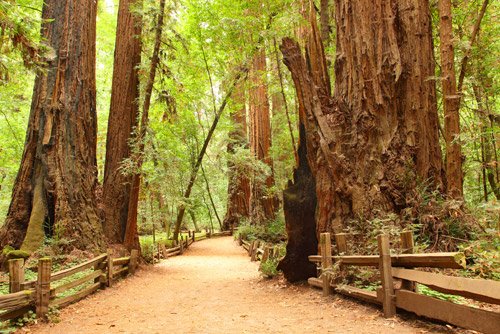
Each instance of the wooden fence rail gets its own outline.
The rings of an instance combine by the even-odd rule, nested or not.
[[[213,232],[206,230],[205,234],[197,236],[195,231],[188,231],[188,236],[180,236],[180,240],[176,246],[168,248],[166,248],[164,244],[160,243],[157,244],[157,249],[158,253],[154,257],[158,259],[164,258],[163,259],[183,254],[184,250],[186,249],[195,242],[214,237],[230,236],[232,232],[231,231]]]
[[[50,258],[39,259],[37,279],[28,281],[25,280],[23,259],[16,259],[8,261],[9,269],[9,294],[0,295],[0,320],[8,320],[21,316],[31,310],[35,309],[38,317],[46,317],[50,307],[65,307],[87,296],[100,289],[111,287],[116,280],[128,274],[134,274],[138,265],[138,250],[132,250],[131,255],[127,257],[113,258],[109,249],[108,252],[73,267],[56,272],[51,272],[52,262]],[[231,235],[231,231],[225,232],[210,233],[200,236],[195,236],[195,232],[190,231],[188,236],[183,237],[178,246],[168,249],[163,245],[158,244],[158,249],[165,258],[181,254],[193,243],[206,238]]]
[[[9,284],[10,294],[0,295],[0,320],[8,320],[21,316],[27,312],[34,309],[38,317],[46,317],[50,307],[64,307],[73,303],[106,286],[110,286],[113,281],[126,273],[134,274],[138,264],[138,250],[132,250],[130,257],[112,258],[111,253],[103,254],[73,267],[52,273],[52,260],[48,258],[39,259],[37,279],[24,282],[24,259],[9,260]]]
[[[260,261],[261,265],[268,260],[277,258],[278,254],[277,248],[275,246],[271,246],[262,241],[258,240],[249,241],[242,239],[240,235],[238,239],[239,241],[239,245],[243,247],[247,252],[251,259],[251,261]]]
[[[461,296],[482,302],[500,305],[500,282],[489,280],[458,277],[411,269],[418,267],[461,269],[465,267],[465,256],[460,253],[437,253],[413,254],[413,238],[411,232],[403,232],[401,236],[401,243],[404,254],[390,254],[388,235],[378,235],[378,243],[379,255],[360,256],[354,255],[342,255],[347,253],[347,245],[345,241],[345,235],[335,236],[338,256],[331,256],[330,233],[322,233],[320,240],[320,254],[309,257],[310,261],[317,263],[321,270],[320,278],[313,277],[308,280],[310,285],[321,288],[324,295],[328,295],[332,291],[368,302],[382,305],[385,318],[396,315],[396,309],[402,309],[418,315],[489,334],[495,334],[500,332],[500,313],[441,300],[418,293],[416,288],[416,283],[425,285],[431,289],[444,293]],[[338,262],[341,269],[348,265],[357,266],[372,266],[379,269],[382,286],[375,291],[370,291],[346,285],[336,285],[330,269],[333,262]],[[396,280],[401,280],[401,284],[394,284]]]

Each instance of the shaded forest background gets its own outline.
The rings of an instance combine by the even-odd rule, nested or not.
[[[150,235],[154,230],[172,233],[181,207],[187,211],[183,224],[190,228],[222,228],[226,217],[229,181],[234,174],[244,175],[264,200],[248,220],[264,221],[284,233],[283,212],[278,210],[275,217],[266,213],[266,206],[278,206],[296,164],[299,133],[298,122],[298,103],[292,78],[283,63],[283,56],[279,49],[282,38],[292,36],[299,37],[307,19],[300,15],[304,2],[288,0],[266,1],[213,1],[188,0],[166,2],[163,32],[147,127],[143,141],[129,141],[132,153],[144,149],[142,167],[132,157],[121,162],[121,172],[127,175],[140,172],[143,179],[139,194],[138,220],[139,234]],[[436,195],[425,180],[419,180],[419,193],[415,195],[414,224],[422,230],[433,224],[432,235],[445,231],[449,238],[443,241],[436,237],[422,240],[430,248],[436,242],[467,241],[471,238],[469,224],[481,234],[489,235],[483,248],[498,252],[500,244],[495,231],[500,225],[498,146],[500,117],[498,113],[500,28],[498,21],[498,2],[470,1],[452,2],[455,70],[462,95],[460,107],[460,135],[452,140],[461,147],[465,208],[461,203]],[[11,194],[22,156],[36,71],[43,71],[43,57],[51,57],[49,49],[44,49],[39,37],[42,1],[16,1],[0,0],[0,160],[0,215],[2,222],[11,201]],[[97,7],[96,75],[97,95],[97,166],[99,183],[103,182],[118,6],[118,0],[100,0]],[[270,138],[269,155],[261,156],[253,150],[250,142],[239,142],[237,133],[242,127],[238,114],[245,106],[249,109],[262,107],[256,103],[267,104],[270,111]],[[142,40],[141,61],[138,69],[142,105],[147,84],[159,13],[158,1],[144,0],[140,6],[132,6],[130,10],[141,18]],[[444,157],[446,152],[440,43],[440,20],[437,1],[430,1],[436,74],[427,80],[436,81],[439,119],[439,138]],[[315,1],[330,77],[335,80],[336,37],[334,5],[325,1]],[[185,193],[205,139],[219,108],[243,63],[253,69],[248,79],[240,83],[221,116],[198,173],[189,200],[185,200]],[[485,3],[489,4],[472,45],[469,40]],[[366,224],[378,227],[398,217],[377,217]],[[441,201],[440,209],[425,211],[436,201]],[[255,87],[267,87],[267,92],[259,92]],[[249,123],[248,131],[260,132]],[[363,226],[351,225],[363,231]],[[260,53],[260,66],[256,55]]]

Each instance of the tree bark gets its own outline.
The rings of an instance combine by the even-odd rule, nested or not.
[[[290,117],[290,113],[285,93],[284,87],[284,83],[283,74],[281,69],[280,58],[278,53],[278,49],[276,39],[273,39],[276,59],[276,69],[280,85],[280,92],[281,98],[279,98],[275,95],[277,103],[282,103],[284,107],[285,113],[287,119],[288,129],[290,133],[293,150],[296,163],[298,163],[298,154],[294,136],[292,123]],[[275,103],[273,101],[273,110],[278,109],[274,107]]]
[[[317,204],[317,200],[315,190],[315,180],[308,163],[307,158],[307,146],[305,140],[305,128],[301,119],[300,126],[298,157],[298,164],[294,171],[294,182],[290,181],[287,187],[283,192],[283,207],[285,218],[288,241],[286,247],[286,254],[283,260],[279,262],[278,269],[282,271],[286,279],[291,282],[305,280],[316,275],[316,266],[307,259],[309,255],[317,254],[318,247],[318,243],[315,231],[316,231],[315,213]]]
[[[97,184],[96,147],[97,136],[95,74],[96,3],[81,0],[67,1],[45,0],[42,12],[42,39],[53,51],[53,56],[47,60],[47,68],[36,77],[24,151],[19,171],[14,186],[12,198],[5,223],[0,232],[0,246],[9,245],[30,252],[35,251],[42,243],[46,235],[58,240],[70,241],[65,252],[75,248],[97,252],[104,249],[103,231],[97,208],[95,193]]]
[[[150,64],[149,76],[145,88],[144,99],[142,111],[141,120],[136,138],[139,146],[137,154],[133,158],[137,166],[138,171],[133,175],[130,195],[128,205],[127,220],[123,242],[124,246],[130,250],[135,249],[140,250],[140,246],[138,234],[137,219],[139,196],[141,181],[141,172],[144,156],[144,143],[149,121],[149,112],[153,87],[156,75],[156,71],[160,60],[159,56],[165,11],[165,0],[160,0],[158,19],[155,31],[155,41]]]
[[[264,50],[260,50],[254,55],[252,69],[250,79],[251,83],[250,94],[250,145],[251,150],[255,157],[269,166],[272,174],[268,176],[263,184],[260,182],[253,182],[251,189],[250,203],[250,207],[252,223],[257,224],[262,224],[275,217],[275,213],[278,207],[277,197],[267,195],[267,190],[274,185],[273,168],[273,163],[270,156],[271,140],[271,130],[269,104],[267,93],[267,87],[262,77],[266,70],[266,56]]]
[[[229,162],[228,165],[228,194],[227,209],[223,224],[223,230],[228,230],[239,225],[241,218],[249,216],[250,184],[250,180],[243,169]],[[233,100],[236,109],[231,116],[234,128],[229,134],[229,142],[227,146],[227,152],[234,155],[238,148],[243,148],[248,147],[245,98],[245,94],[242,83],[235,88]]]
[[[127,223],[131,186],[133,179],[133,175],[124,175],[121,170],[121,165],[124,160],[130,158],[131,152],[129,145],[134,129],[137,125],[139,110],[139,80],[138,67],[141,62],[141,19],[130,11],[130,6],[135,4],[138,0],[120,0],[119,6],[114,59],[110,112],[109,116],[106,147],[106,154],[103,189],[104,231],[109,241],[113,243],[122,243]]]
[[[320,12],[321,34],[321,39],[326,47],[330,45],[330,8],[329,4],[330,0],[321,0],[320,3]]]
[[[444,125],[446,149],[446,175],[447,193],[451,198],[458,199],[463,199],[463,183],[462,160],[461,145],[459,141],[460,129],[459,106],[461,97],[457,94],[454,58],[453,34],[451,5],[451,0],[439,0],[439,7],[440,25],[439,29],[442,78],[441,77],[443,95],[444,117]]]
[[[400,213],[409,203],[419,182],[429,182],[431,189],[442,189],[442,164],[439,144],[435,84],[427,78],[434,76],[434,64],[429,5],[427,0],[416,4],[412,1],[356,1],[340,0],[336,2],[337,48],[335,94],[333,100],[328,93],[329,87],[324,55],[320,41],[316,21],[311,19],[312,31],[307,43],[305,60],[297,44],[285,38],[281,47],[285,62],[292,74],[301,110],[304,114],[308,162],[316,181],[316,194],[318,202],[316,213],[316,232],[340,232],[349,225],[350,220],[362,218],[367,220],[393,213]]]

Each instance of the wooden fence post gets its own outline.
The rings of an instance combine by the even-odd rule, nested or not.
[[[257,259],[258,249],[260,245],[260,241],[258,240],[257,239],[254,243],[254,246],[251,255],[251,261],[256,261]]]
[[[10,293],[13,293],[18,292],[22,290],[21,285],[24,281],[24,271],[23,267],[24,261],[23,259],[13,259],[8,261],[9,273],[9,289]]]
[[[136,270],[138,261],[138,253],[139,253],[137,249],[132,249],[131,252],[129,264],[129,272],[130,274],[134,274]]]
[[[192,241],[193,243],[197,240],[195,240],[195,235],[196,231],[193,231],[192,236]]]
[[[36,289],[36,314],[39,319],[45,317],[49,310],[50,290],[51,268],[52,262],[50,258],[43,258],[38,261],[38,273]]]
[[[331,241],[330,233],[320,233],[320,247],[322,259],[321,264],[322,270],[323,292],[323,296],[327,296],[331,294],[330,278],[326,271],[328,269],[332,267]]]
[[[249,244],[248,251],[248,255],[251,256],[253,249],[253,245],[254,247],[255,240],[251,241]]]
[[[179,244],[180,250],[179,255],[182,255],[184,250],[183,238],[181,235]]]
[[[270,251],[270,246],[266,245],[265,244],[263,254],[262,256],[261,263],[265,262],[269,259]]]
[[[402,248],[404,254],[413,254],[414,250],[414,246],[413,233],[412,231],[405,231],[400,233],[401,248]],[[402,280],[402,284],[401,288],[406,290],[415,291],[416,286],[414,282],[407,280]]]
[[[338,254],[339,255],[347,255],[347,251],[348,251],[346,238],[347,234],[345,233],[339,233],[334,235],[335,237],[336,246]]]
[[[240,233],[238,236],[238,242],[241,247],[243,243],[242,236]]]
[[[389,240],[388,235],[382,234],[377,237],[378,242],[379,256],[379,268],[381,276],[382,284],[383,308],[384,316],[387,318],[393,317],[396,313],[395,299],[393,283],[392,272],[392,266],[391,261]]]
[[[112,250],[110,249],[108,249],[107,254],[107,286],[110,287],[112,286],[113,280],[113,276],[114,272],[112,254]]]

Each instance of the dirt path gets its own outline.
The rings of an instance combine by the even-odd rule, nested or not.
[[[257,263],[250,262],[243,249],[237,246],[231,237],[204,240],[193,244],[184,255],[166,260],[158,265],[140,270],[134,276],[119,282],[111,288],[99,292],[82,301],[62,310],[60,316],[62,320],[59,324],[36,325],[26,330],[32,333],[205,333],[427,333],[443,327],[427,326],[423,323],[410,322],[399,319],[384,320],[378,310],[336,297],[321,298],[321,293],[306,286],[289,286],[277,280],[265,280],[259,276]]]

